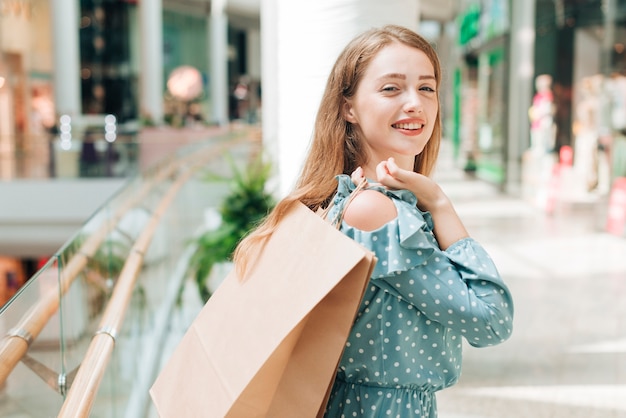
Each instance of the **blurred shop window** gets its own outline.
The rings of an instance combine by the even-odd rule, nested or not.
[[[25,282],[25,275],[23,267],[20,260],[13,258],[0,256],[0,307],[2,307],[19,289]]]
[[[605,161],[605,155],[600,140],[605,135],[602,128],[603,80],[603,75],[598,74],[585,77],[578,84],[578,97],[576,107],[576,117],[573,130],[574,134],[574,166],[589,192],[594,190],[601,186],[604,191],[608,186],[601,179],[599,170],[603,168]]]

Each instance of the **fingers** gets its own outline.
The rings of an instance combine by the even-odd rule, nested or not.
[[[377,167],[377,174],[384,175],[389,175],[395,177],[400,173],[401,169],[396,163],[394,158],[391,157],[386,160],[380,162]]]
[[[351,179],[352,181],[355,185],[359,185],[362,181],[364,178],[364,173],[362,168],[358,167],[351,175]]]
[[[390,175],[388,168],[388,161],[386,160],[382,160],[376,167],[376,172],[377,178],[379,182],[383,182],[384,179]]]
[[[390,157],[387,161],[387,169],[389,173],[395,177],[398,173],[400,169],[396,163],[395,164],[395,159],[392,157]]]
[[[396,163],[394,158],[391,157],[386,160],[384,160],[377,164],[375,168],[376,176],[378,183],[390,189],[399,189],[404,187],[408,172],[400,168]],[[364,171],[362,167],[358,167],[351,175],[351,180],[355,185],[359,185],[364,178]]]
[[[376,168],[376,172],[378,181],[385,186],[392,189],[397,189],[403,187],[402,171],[393,158],[390,158],[379,163]]]

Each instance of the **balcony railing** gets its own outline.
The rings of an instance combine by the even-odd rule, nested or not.
[[[231,168],[221,157],[225,151],[242,160],[258,143],[245,131],[221,135],[180,148],[146,170],[142,170],[85,222],[82,227],[19,291],[0,311],[0,417],[86,417],[90,416],[133,417],[150,416],[151,406],[148,390],[159,370],[170,333],[185,328],[201,305],[199,296],[188,289],[185,271],[191,252],[190,240],[203,227],[206,210],[219,204],[228,187],[223,183],[203,180],[197,175],[205,170],[225,174]]]

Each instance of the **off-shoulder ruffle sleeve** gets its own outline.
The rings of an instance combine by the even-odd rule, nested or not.
[[[341,226],[342,233],[374,252],[379,259],[371,276],[376,279],[409,270],[424,263],[438,247],[432,231],[432,221],[429,214],[421,212],[416,208],[417,200],[414,194],[407,190],[389,190],[379,185],[371,185],[367,188],[377,190],[387,195],[394,201],[398,214],[395,218],[376,230],[370,231],[363,231],[343,222]],[[333,202],[333,207],[329,214],[329,219],[335,219],[345,208],[349,195],[356,187],[347,175],[340,175],[336,177],[339,181],[338,190]],[[409,204],[398,204],[401,200]]]

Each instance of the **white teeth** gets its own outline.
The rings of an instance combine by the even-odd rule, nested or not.
[[[423,125],[415,123],[402,123],[393,125],[395,128],[401,129],[412,130],[420,129]]]

